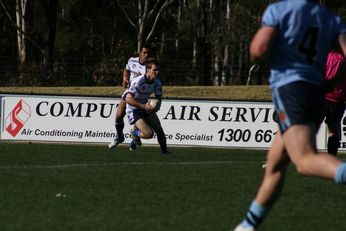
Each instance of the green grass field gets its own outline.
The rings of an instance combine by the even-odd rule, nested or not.
[[[265,158],[265,151],[195,148],[172,148],[174,155],[169,157],[161,156],[158,147],[142,147],[136,152],[129,152],[125,145],[110,150],[104,146],[99,146],[0,142],[0,161],[0,230],[72,230],[163,231],[188,231],[231,230],[243,217],[255,194],[263,174],[261,165]],[[323,231],[346,230],[346,188],[325,180],[298,176],[292,166],[288,172],[283,196],[259,230],[299,231],[299,230]]]

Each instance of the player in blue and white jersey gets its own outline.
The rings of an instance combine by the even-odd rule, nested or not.
[[[146,62],[146,74],[134,79],[131,83],[126,96],[126,104],[127,102],[126,110],[127,116],[128,114],[129,123],[135,127],[131,132],[131,137],[135,140],[132,143],[131,141],[130,150],[136,150],[136,146],[134,142],[138,142],[138,138],[148,139],[153,138],[154,132],[156,133],[158,142],[161,148],[161,154],[172,154],[167,150],[166,137],[162,127],[159,119],[156,113],[160,108],[162,97],[162,88],[161,81],[157,79],[158,71],[158,63],[156,59],[148,59]],[[158,106],[154,109],[149,103],[149,98],[151,94],[155,94],[155,98],[159,100]]]
[[[132,57],[129,59],[125,68],[124,78],[123,79],[123,83],[124,87],[128,87],[133,79],[141,75],[145,74],[145,62],[148,56],[148,50],[146,50],[143,46],[140,52],[140,56],[138,57]]]
[[[123,118],[124,118],[126,114],[125,110],[126,106],[125,98],[127,93],[128,88],[132,80],[139,76],[144,75],[146,70],[145,65],[145,61],[147,60],[149,53],[149,45],[143,45],[140,50],[138,57],[131,57],[128,61],[123,72],[123,85],[126,89],[123,94],[121,98],[118,106],[116,112],[115,124],[116,132],[117,133],[116,137],[113,141],[109,143],[108,147],[113,148],[124,141],[123,128],[124,130],[124,122]]]
[[[264,177],[261,185],[243,221],[236,227],[234,231],[251,231],[256,230],[280,196],[283,187],[285,174],[288,165],[291,161],[295,166],[299,174],[324,178],[333,179],[339,184],[346,184],[346,164],[326,153],[318,153],[316,146],[316,133],[323,118],[324,102],[324,93],[323,84],[324,68],[328,53],[332,46],[339,46],[346,55],[346,26],[339,17],[332,13],[316,1],[310,0],[285,0],[276,3],[270,4],[264,12],[262,20],[262,26],[255,35],[250,46],[250,57],[254,63],[262,62],[263,58],[268,58],[270,69],[270,82],[275,110],[279,118],[279,126],[280,130],[276,135],[268,153]]]

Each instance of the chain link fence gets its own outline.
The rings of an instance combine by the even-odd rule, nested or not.
[[[49,65],[42,65],[41,60],[34,58],[28,58],[29,61],[24,65],[19,65],[17,59],[13,57],[0,57],[0,86],[96,86],[114,86],[121,85],[123,68],[128,60],[119,60],[112,58],[106,58],[101,61],[97,61],[86,57],[64,57],[51,60]],[[160,60],[160,70],[159,77],[164,85],[178,86],[199,85],[237,85],[254,84],[259,85],[268,83],[268,67],[261,67],[249,76],[249,71],[252,66],[245,66],[241,68],[233,67],[225,67],[218,72],[213,70],[211,63],[207,67],[199,65],[195,65],[187,61],[181,60]]]

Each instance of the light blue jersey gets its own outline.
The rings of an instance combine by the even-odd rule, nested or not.
[[[127,92],[133,94],[134,98],[138,101],[143,104],[147,103],[149,98],[152,93],[157,97],[163,96],[162,95],[162,85],[160,80],[155,78],[153,82],[149,82],[145,74],[136,78],[132,81],[130,86]],[[133,111],[137,109],[137,108],[131,105],[127,104],[126,109],[127,114],[131,114]]]
[[[328,52],[337,41],[339,34],[346,33],[346,26],[342,21],[340,17],[333,14],[321,5],[305,0],[285,0],[269,5],[265,11],[262,18],[262,26],[269,26],[277,28],[279,32],[277,37],[272,46],[270,52],[270,84],[272,88],[276,88],[291,82],[302,81],[321,86],[323,85],[323,78],[324,68]]]

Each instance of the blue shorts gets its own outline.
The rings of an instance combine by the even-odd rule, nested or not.
[[[127,113],[128,115],[129,124],[132,125],[136,123],[136,121],[142,118],[146,118],[148,115],[148,114],[145,110],[139,109],[135,109],[131,112]]]
[[[322,87],[305,82],[301,81],[298,81],[273,89],[272,94],[274,104],[276,113],[279,119],[278,123],[281,131],[283,133],[290,127],[294,125],[301,124],[314,124],[316,127],[316,131],[317,131],[324,118],[324,104],[325,104],[323,88]]]

